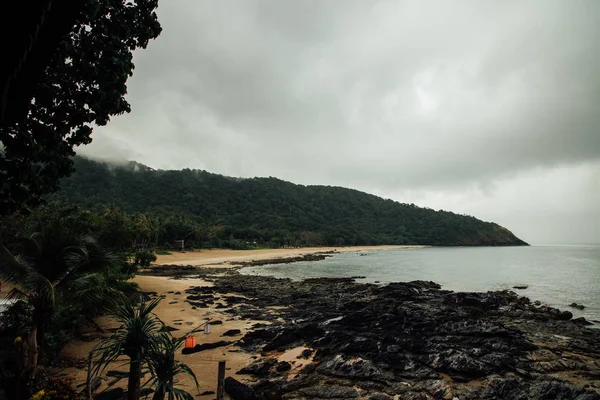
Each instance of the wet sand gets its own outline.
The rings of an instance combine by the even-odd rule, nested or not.
[[[394,246],[362,246],[340,247],[311,247],[301,248],[279,249],[243,250],[219,249],[215,249],[185,252],[174,252],[170,255],[158,255],[155,264],[159,265],[180,264],[199,266],[222,267],[226,268],[237,262],[282,258],[288,258],[323,252],[351,252],[371,250],[385,250],[428,247],[417,245],[398,245]]]

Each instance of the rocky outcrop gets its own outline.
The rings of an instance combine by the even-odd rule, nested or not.
[[[229,396],[232,400],[258,400],[259,398],[256,393],[252,388],[245,384],[240,382],[234,378],[230,377],[226,377],[224,381],[224,390]]]
[[[249,266],[258,266],[276,264],[285,264],[303,261],[320,261],[332,256],[334,254],[339,253],[335,251],[331,251],[329,252],[322,252],[314,253],[291,257],[285,257],[266,259],[262,260],[242,261],[235,262],[235,265],[246,267]]]
[[[225,277],[214,277],[215,286],[209,289],[193,288],[187,294],[208,295],[232,293],[245,300],[227,311],[239,318],[259,317],[272,323],[257,326],[240,339],[238,345],[247,350],[262,352],[263,356],[237,373],[251,375],[259,380],[251,387],[255,395],[264,398],[305,399],[355,398],[388,399],[397,396],[404,399],[438,398],[443,399],[515,399],[544,398],[592,400],[600,398],[600,331],[586,327],[580,319],[573,320],[570,312],[535,304],[511,291],[480,293],[457,293],[445,290],[435,283],[419,281],[382,286],[354,283],[352,279],[311,279],[301,282],[254,276],[233,275]],[[308,347],[304,357],[310,357],[309,364],[301,367],[292,362],[277,362],[277,354],[301,345]],[[297,376],[291,380],[287,377],[290,372]]]

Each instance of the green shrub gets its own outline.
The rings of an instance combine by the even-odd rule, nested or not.
[[[156,261],[157,258],[153,253],[149,252],[138,252],[135,256],[134,265],[144,267],[148,267],[150,266],[152,262]]]
[[[31,400],[78,400],[78,395],[72,384],[72,379],[63,377],[53,377],[41,383],[38,390],[31,398]]]

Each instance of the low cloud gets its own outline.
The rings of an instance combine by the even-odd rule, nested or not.
[[[455,197],[468,197],[474,188],[481,191],[479,206],[470,208],[477,216],[495,215],[501,221],[504,214],[491,212],[504,199],[501,192],[511,191],[523,201],[513,201],[505,216],[536,211],[525,198],[526,191],[544,192],[557,185],[543,176],[554,176],[559,169],[572,171],[561,185],[596,171],[600,155],[600,80],[596,79],[600,66],[600,3],[595,1],[559,2],[542,0],[522,2],[469,1],[453,2],[425,1],[276,1],[181,1],[160,3],[159,16],[164,28],[162,36],[135,57],[136,69],[128,90],[133,112],[94,132],[94,143],[81,151],[93,156],[121,155],[158,168],[200,168],[219,173],[238,176],[275,176],[295,182],[349,186],[406,202],[411,193],[429,193],[420,203],[459,211],[465,208],[452,202]],[[589,202],[600,200],[598,180],[574,188],[569,208],[600,222],[600,212],[589,210]],[[530,230],[524,239],[534,241],[548,230]],[[599,234],[586,232],[580,238],[600,241]],[[529,176],[525,190],[521,177]],[[568,219],[567,210],[556,213]],[[556,223],[557,232],[565,222]]]

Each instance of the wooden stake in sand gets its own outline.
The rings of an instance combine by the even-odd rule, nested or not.
[[[224,383],[226,362],[224,361],[219,361],[218,368],[218,372],[217,393],[217,400],[223,400],[224,398]]]

